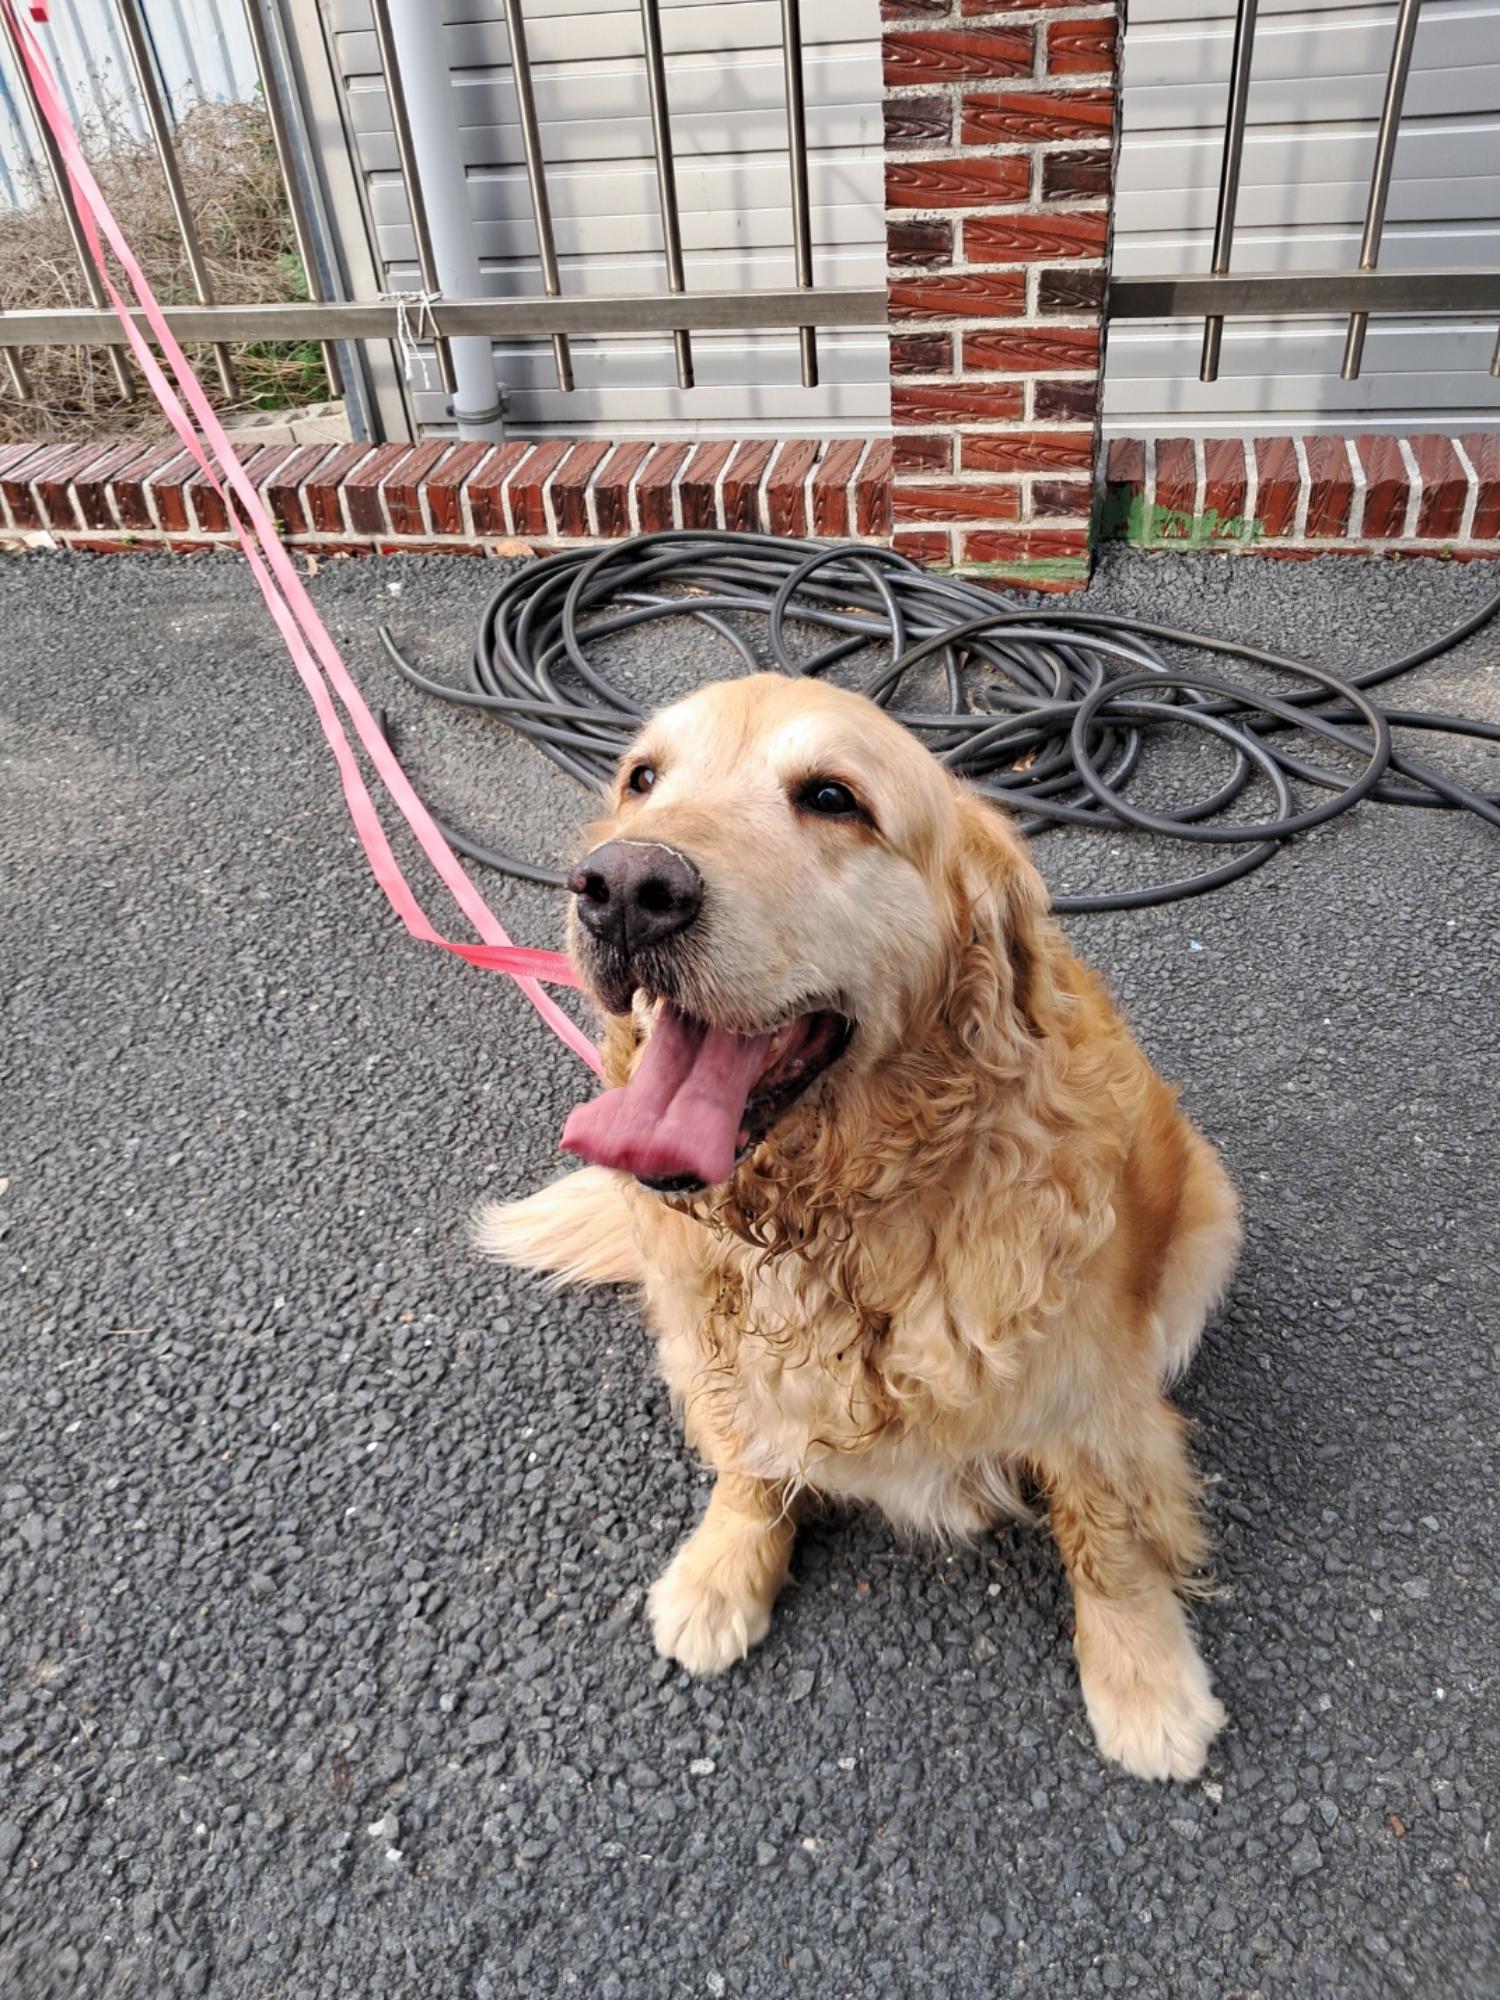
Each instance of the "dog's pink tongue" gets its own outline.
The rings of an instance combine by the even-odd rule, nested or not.
[[[743,1036],[690,1019],[668,1003],[662,1008],[630,1083],[577,1107],[567,1118],[561,1148],[589,1162],[651,1179],[692,1177],[711,1187],[731,1178],[749,1092],[764,1067],[771,1036]]]

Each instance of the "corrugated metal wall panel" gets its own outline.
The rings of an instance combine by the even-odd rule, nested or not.
[[[255,92],[257,81],[249,36],[240,0],[146,0],[145,10],[161,80],[177,116],[199,101],[248,101]],[[53,0],[50,23],[38,25],[74,119],[82,124],[114,122],[139,137],[147,136],[114,0]],[[8,48],[0,45],[0,200],[15,206],[31,170],[45,167]]]
[[[1500,424],[1500,383],[1488,374],[1495,325],[1444,318],[1372,320],[1360,382],[1339,381],[1344,322],[1227,321],[1219,383],[1198,383],[1200,324],[1116,324],[1109,333],[1104,425],[1112,434],[1171,430],[1223,434],[1302,428],[1404,430]],[[1394,0],[1354,6],[1261,0],[1233,262],[1234,270],[1292,271],[1355,265],[1396,11]],[[1232,0],[1132,0],[1125,43],[1122,144],[1115,244],[1117,272],[1207,270],[1210,261],[1234,9]],[[1380,261],[1396,266],[1500,264],[1500,0],[1429,0],[1420,19]]]
[[[576,391],[557,391],[545,341],[496,347],[497,366],[510,394],[508,423],[519,435],[562,433],[672,437],[767,433],[864,434],[889,427],[888,347],[878,331],[820,333],[821,388],[801,388],[795,333],[694,334],[697,387],[677,389],[670,340],[627,336],[572,340]],[[692,288],[773,288],[794,282],[778,0],[663,0],[662,17],[687,277]],[[526,0],[528,36],[564,292],[652,293],[666,289],[638,8],[627,0]],[[880,285],[885,274],[879,0],[822,0],[804,10],[805,68],[816,277],[834,285]],[[532,296],[542,291],[504,29],[497,0],[440,0],[482,270],[496,296]],[[371,232],[391,288],[415,289],[414,248],[365,0],[324,0],[367,196]],[[442,395],[418,387],[411,398],[420,424],[444,425]]]

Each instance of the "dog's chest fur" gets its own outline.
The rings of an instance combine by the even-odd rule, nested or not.
[[[966,1534],[1005,1513],[1024,1512],[1015,1489],[1007,1432],[1020,1441],[1022,1355],[1031,1344],[1019,1330],[1002,1343],[962,1324],[962,1310],[930,1273],[942,1264],[927,1245],[928,1276],[908,1286],[899,1315],[858,1315],[814,1264],[792,1255],[766,1259],[743,1245],[705,1242],[700,1225],[688,1224],[695,1236],[672,1229],[656,1234],[646,1285],[647,1313],[657,1333],[662,1373],[692,1442],[716,1464],[730,1457],[739,1472],[833,1497],[876,1503],[896,1525],[924,1534]]]

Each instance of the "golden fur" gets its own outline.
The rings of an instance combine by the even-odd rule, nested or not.
[[[689,853],[706,882],[705,929],[691,969],[693,1011],[748,1033],[834,995],[859,1024],[848,1051],[720,1189],[664,1198],[623,1176],[590,1167],[480,1220],[484,1248],[565,1281],[638,1285],[689,1440],[719,1475],[706,1516],[651,1593],[656,1646],[699,1674],[726,1668],[763,1635],[788,1566],[799,1494],[871,1501],[902,1527],[954,1537],[1021,1509],[1024,1483],[1041,1493],[1073,1587],[1082,1693],[1102,1752],[1143,1776],[1191,1778],[1223,1719],[1180,1605],[1205,1552],[1182,1427],[1163,1390],[1186,1366],[1238,1252],[1237,1199],[1220,1164],[1146,1060],[1099,980],[1074,957],[1050,915],[1042,882],[1015,832],[870,702],[817,683],[762,675],[706,688],[652,720],[621,771],[649,758],[657,783],[642,797],[621,786],[588,844],[628,832]],[[812,774],[835,775],[869,805],[874,827],[798,815],[788,794]],[[627,1078],[650,1020],[641,1009],[608,1021],[604,1045],[608,1081]]]

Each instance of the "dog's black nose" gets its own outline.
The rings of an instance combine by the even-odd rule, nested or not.
[[[585,857],[571,873],[567,885],[575,896],[579,920],[599,941],[631,950],[655,944],[691,925],[700,913],[704,888],[696,867],[676,849],[660,844],[621,840],[604,844]]]

